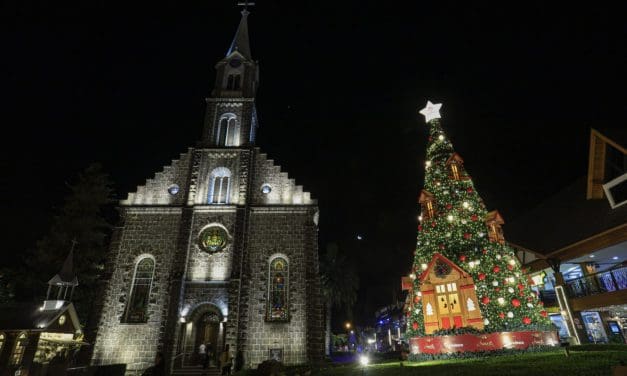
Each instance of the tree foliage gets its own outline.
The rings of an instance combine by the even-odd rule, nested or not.
[[[27,268],[29,272],[24,281],[25,286],[31,293],[33,298],[41,298],[46,292],[46,282],[59,271],[71,248],[73,239],[77,242],[74,251],[74,269],[79,281],[73,298],[81,319],[85,321],[92,300],[97,292],[97,283],[103,272],[111,226],[104,212],[111,207],[113,200],[112,181],[99,164],[92,164],[79,174],[76,180],[68,185],[69,192],[54,218],[47,234],[36,243],[35,250],[26,261]]]

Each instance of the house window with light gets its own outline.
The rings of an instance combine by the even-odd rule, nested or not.
[[[436,213],[435,201],[435,197],[429,192],[422,190],[419,199],[419,203],[421,204],[422,214],[423,219],[428,219],[434,217]]]
[[[17,365],[21,364],[24,354],[27,342],[27,337],[26,333],[21,333],[18,337],[15,344],[13,352],[11,356],[11,360],[10,360],[12,365]]]
[[[210,176],[210,181],[208,199],[208,203],[213,204],[226,204],[230,203],[230,194],[231,172],[228,168],[220,167],[213,170]]]
[[[154,276],[155,262],[152,257],[144,257],[137,262],[136,264],[134,276],[130,292],[130,299],[128,300],[124,318],[124,323],[146,323],[148,320],[148,310],[149,300],[153,278]]]
[[[447,160],[446,164],[449,168],[450,172],[450,177],[454,180],[460,180],[462,179],[462,175],[461,171],[463,164],[463,160],[459,154],[455,153],[454,152],[448,160]]]
[[[267,321],[289,321],[288,298],[289,274],[289,265],[287,260],[282,257],[276,257],[271,259],[269,264],[268,291],[267,310],[266,317]]]

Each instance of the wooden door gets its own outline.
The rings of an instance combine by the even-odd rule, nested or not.
[[[438,311],[440,327],[442,329],[451,329],[451,323],[458,328],[464,325],[461,306],[461,302],[457,290],[457,282],[450,282],[445,284],[436,285],[436,297],[438,304]]]

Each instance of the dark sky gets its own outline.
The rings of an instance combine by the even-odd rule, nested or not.
[[[249,18],[252,53],[260,61],[261,81],[257,104],[261,123],[257,143],[317,199],[321,209],[320,248],[334,240],[357,268],[363,283],[355,310],[358,321],[366,324],[377,307],[390,303],[410,265],[415,242],[416,198],[422,184],[426,137],[423,117],[416,113],[429,100],[443,103],[443,123],[489,209],[498,209],[508,221],[586,172],[589,127],[618,128],[627,126],[627,107],[625,103],[627,31],[623,9],[603,7],[602,2],[550,7],[544,0],[486,6],[444,5],[440,2],[344,1],[258,1]],[[91,162],[100,161],[112,176],[121,198],[190,146],[200,137],[205,97],[209,95],[214,79],[213,65],[224,56],[240,18],[233,1],[206,1],[185,5],[160,6],[150,2],[142,8],[111,2],[92,1],[70,6],[59,2],[9,2],[1,11],[0,107],[3,136],[3,213],[5,237],[4,261],[12,260],[45,232],[50,215],[66,193],[65,183]]]

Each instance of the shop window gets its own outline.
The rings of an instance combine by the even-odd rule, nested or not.
[[[154,274],[155,262],[152,257],[144,257],[137,262],[132,285],[130,292],[130,298],[127,304],[124,323],[146,323],[148,320],[148,308],[150,292]]]
[[[267,312],[266,319],[269,321],[285,321],[289,320],[288,297],[289,275],[289,266],[288,261],[284,258],[279,256],[271,259],[269,264],[268,289]]]
[[[10,360],[12,365],[18,365],[22,362],[25,350],[27,343],[27,333],[21,333],[18,337],[16,341],[12,355]]]

